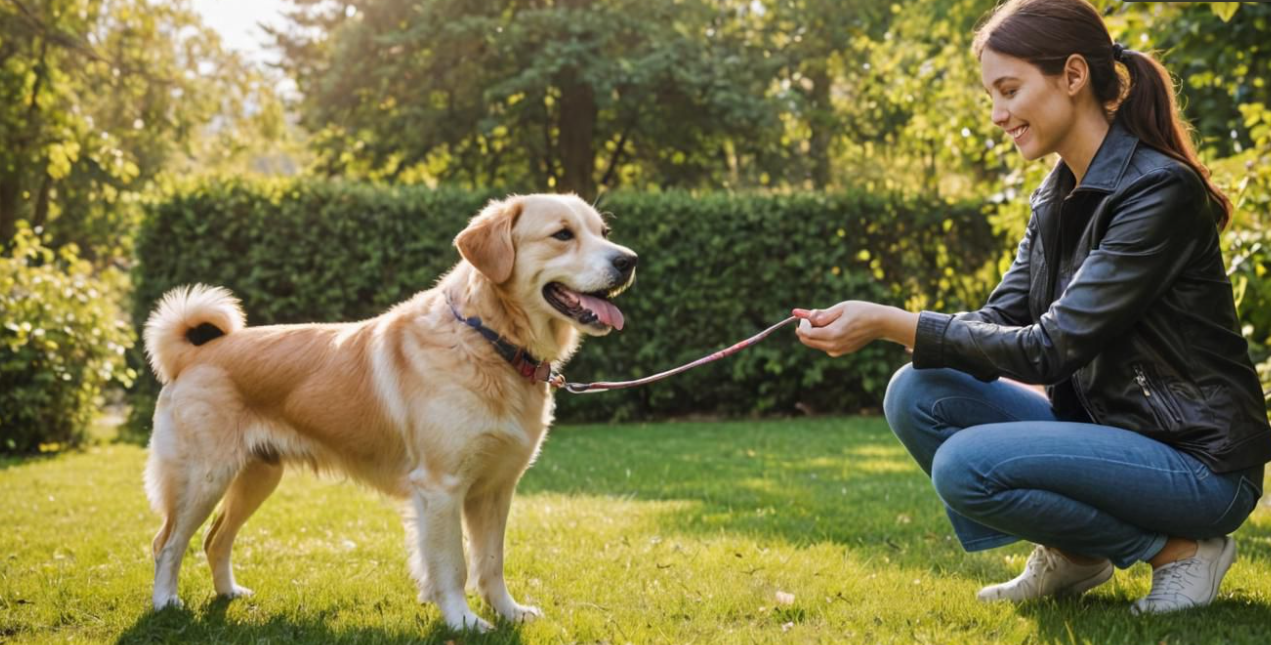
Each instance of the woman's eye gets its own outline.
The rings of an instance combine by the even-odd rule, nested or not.
[[[574,239],[574,235],[572,231],[568,229],[563,229],[552,235],[552,237],[558,240],[564,241],[568,241]]]
[[[1011,98],[1012,97],[1016,94],[1018,90],[1012,89],[1011,90],[1007,90],[1004,94],[1007,98]]]

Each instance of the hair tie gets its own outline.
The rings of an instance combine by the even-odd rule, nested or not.
[[[1112,56],[1115,61],[1124,62],[1126,49],[1125,46],[1118,42],[1114,42],[1112,46]]]

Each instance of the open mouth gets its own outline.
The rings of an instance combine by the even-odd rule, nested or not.
[[[603,329],[611,327],[620,331],[624,325],[624,315],[610,300],[622,292],[622,287],[586,293],[575,291],[558,282],[551,282],[543,288],[544,299],[566,316],[583,324]]]

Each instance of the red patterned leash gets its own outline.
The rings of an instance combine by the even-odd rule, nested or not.
[[[563,375],[555,375],[550,383],[555,387],[561,388],[573,394],[594,393],[608,390],[629,388],[643,385],[667,378],[699,366],[734,354],[762,340],[778,329],[796,320],[796,317],[792,316],[749,338],[722,350],[718,351],[689,363],[673,369],[631,381],[580,383],[566,382]]]

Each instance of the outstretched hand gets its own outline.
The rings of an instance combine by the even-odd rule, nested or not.
[[[855,352],[874,341],[883,338],[911,346],[916,328],[917,316],[895,308],[864,301],[844,301],[825,309],[792,309],[792,315],[801,319],[796,333],[800,341],[808,347],[824,351],[832,358]]]

